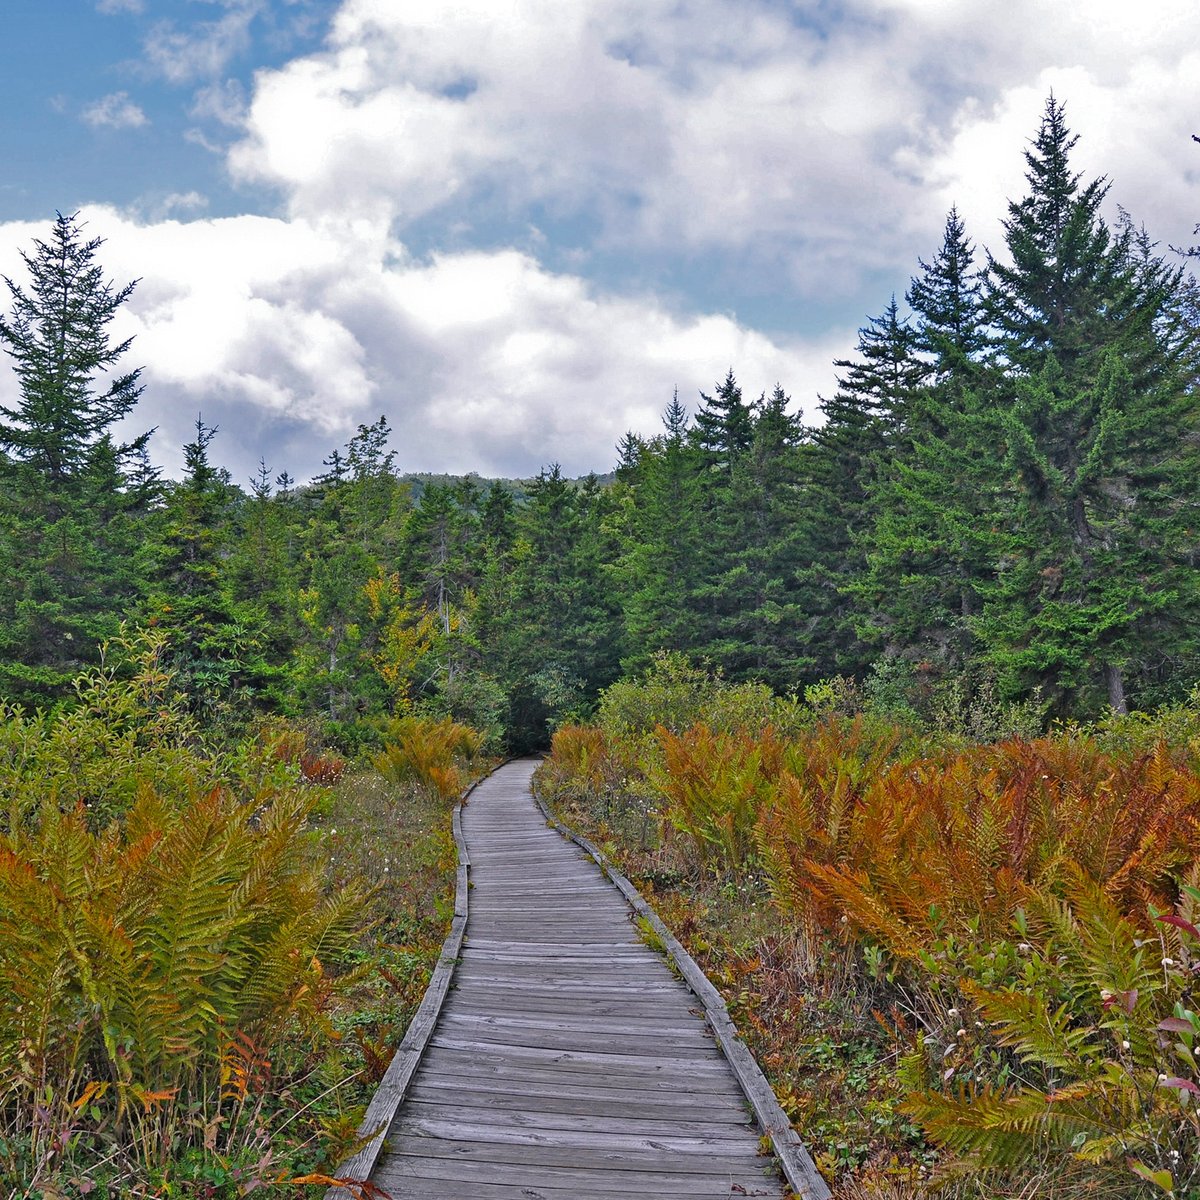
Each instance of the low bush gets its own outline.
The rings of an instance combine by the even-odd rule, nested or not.
[[[261,786],[246,800],[220,787],[167,797],[145,782],[127,812],[101,826],[83,802],[65,810],[53,795],[0,836],[0,1171],[9,1187],[23,1191],[103,1163],[117,1185],[165,1177],[190,1153],[245,1151],[265,1171],[271,1162],[246,1104],[251,1074],[264,1071],[285,1032],[319,1038],[328,1032],[326,1005],[341,985],[339,962],[359,917],[361,896],[353,887],[330,893],[302,834],[317,793],[298,784]]]
[[[438,719],[414,716],[392,718],[386,727],[383,751],[371,757],[375,768],[389,781],[397,784],[412,783],[447,800],[461,793],[467,782],[467,770],[482,753],[484,739],[478,732],[447,717]]]

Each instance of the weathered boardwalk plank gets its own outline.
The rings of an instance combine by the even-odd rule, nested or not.
[[[764,1155],[743,1087],[716,1044],[704,1005],[636,935],[628,905],[587,856],[548,827],[529,795],[532,760],[507,765],[477,788],[461,814],[461,834],[469,854],[471,888],[465,940],[440,1012],[422,1036],[422,1051],[370,1177],[397,1200],[543,1200],[679,1197],[784,1196],[787,1190],[774,1158]],[[828,1195],[817,1182],[810,1200]]]

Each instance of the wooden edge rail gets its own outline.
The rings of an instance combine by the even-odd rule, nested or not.
[[[453,809],[452,826],[457,855],[456,888],[453,920],[423,998],[367,1109],[359,1128],[359,1138],[370,1138],[355,1154],[340,1164],[335,1173],[335,1178],[362,1183],[370,1178],[383,1148],[386,1135],[427,1046],[451,983],[453,973],[461,952],[467,923],[470,862],[461,824],[461,809],[475,789],[496,770],[498,765],[471,785]],[[357,1193],[351,1187],[337,1186],[326,1191],[325,1200],[354,1200]]]
[[[718,1042],[751,1106],[759,1126],[769,1139],[789,1185],[804,1200],[829,1200],[832,1193],[782,1108],[757,1062],[738,1034],[722,997],[699,966],[630,882],[589,839],[575,832],[556,818],[541,797],[534,792],[534,799],[552,827],[582,848],[600,867],[638,915],[652,928],[668,957],[690,988],[703,1003],[706,1018]]]

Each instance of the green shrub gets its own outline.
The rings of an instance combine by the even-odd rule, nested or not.
[[[41,763],[55,782],[24,802],[0,840],[0,1171],[11,1188],[30,1189],[77,1164],[105,1159],[128,1180],[166,1171],[187,1145],[201,1152],[257,1136],[245,1100],[250,1080],[235,1077],[239,1054],[267,1063],[286,1030],[322,1036],[325,1006],[341,984],[332,968],[359,918],[361,895],[351,887],[330,894],[303,832],[319,792],[276,767],[242,775],[243,793],[205,783],[220,767],[167,739],[168,753],[128,715],[128,691],[105,684],[84,710],[97,727],[106,725],[103,687],[108,687],[118,767],[136,793],[128,805],[122,792],[104,793],[102,807],[89,792],[69,789],[71,769],[53,760],[67,746],[85,745],[98,779],[102,762],[96,742],[63,737],[81,728],[77,713],[23,723],[23,771]],[[138,734],[148,740],[148,769],[139,781]],[[186,784],[175,773],[188,754],[199,769]],[[100,812],[120,807],[120,817],[102,821]]]
[[[384,749],[371,760],[381,774],[393,784],[413,783],[431,793],[448,799],[460,794],[467,782],[465,768],[475,761],[483,748],[483,736],[476,731],[449,718],[434,719],[414,716],[392,718],[386,728]]]
[[[690,665],[685,656],[676,652],[663,652],[656,655],[650,668],[641,679],[619,681],[602,692],[596,723],[613,739],[637,742],[652,739],[659,725],[677,735],[701,722],[717,733],[747,732],[754,735],[769,726],[788,731],[804,719],[803,709],[793,701],[777,698],[767,685],[759,683],[730,683],[718,673]]]

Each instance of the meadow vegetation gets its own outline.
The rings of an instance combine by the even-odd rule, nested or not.
[[[810,690],[806,701],[782,700],[663,657],[640,682],[625,681],[603,694],[595,724],[560,728],[537,784],[564,816],[602,841],[706,967],[826,1175],[849,1196],[1200,1196],[1196,990],[1200,973],[1200,704],[1052,729],[1039,737],[1010,731],[1027,717],[1018,708],[973,714],[996,735],[986,742],[887,710],[885,688],[873,698],[840,679]]]
[[[454,865],[450,804],[481,764],[471,732],[410,717],[402,751],[383,730],[381,751],[397,775],[420,777],[421,786],[398,784],[326,751],[304,727],[268,721],[236,745],[207,745],[162,662],[162,638],[130,637],[108,647],[105,666],[77,680],[78,705],[57,713],[8,711],[0,725],[0,1195],[62,1197],[97,1195],[235,1197],[266,1187],[320,1185],[353,1145],[363,1110],[420,1000],[452,914]],[[470,763],[455,750],[471,746]]]

